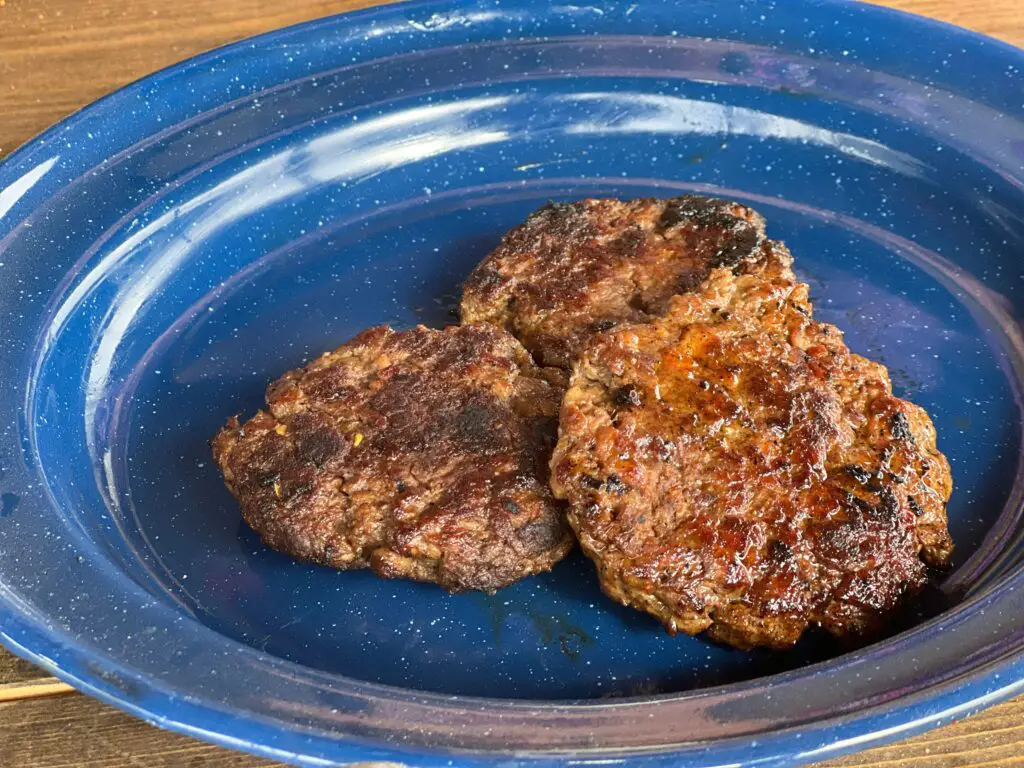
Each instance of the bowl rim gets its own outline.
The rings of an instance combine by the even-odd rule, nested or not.
[[[467,752],[451,745],[414,746],[411,750],[395,744],[379,745],[342,733],[305,733],[257,713],[239,712],[211,701],[189,700],[188,694],[85,644],[38,616],[0,581],[0,643],[85,692],[149,722],[233,748],[304,764],[331,764],[336,760],[388,758],[425,764],[446,764],[453,753],[466,765],[499,754]],[[918,732],[1024,691],[1024,632],[1018,632],[963,672],[938,681],[932,680],[895,699],[839,715],[832,714],[759,735],[760,744],[747,733],[713,742],[673,742],[646,749],[607,750],[521,749],[515,755],[524,760],[602,761],[620,756],[670,763],[682,756],[719,762],[733,757],[772,762],[823,759]],[[1024,580],[1020,569],[949,611],[902,634],[856,652],[769,677],[678,694],[630,698],[609,702],[504,700],[422,693],[318,672],[287,661],[272,658],[274,668],[336,686],[345,685],[375,701],[415,698],[418,704],[441,711],[450,708],[490,717],[499,712],[559,719],[602,712],[636,711],[636,707],[664,707],[672,702],[714,699],[742,688],[772,689],[860,663],[882,652],[897,652],[922,635],[939,633],[997,603],[1007,601]],[[0,191],[8,189],[49,145],[76,131],[86,120],[116,109],[142,89],[173,80],[182,70],[235,60],[289,35],[314,36],[342,24],[354,27],[407,14],[472,7],[473,3],[457,0],[412,0],[304,22],[216,48],[143,77],[72,114],[11,153],[0,165]],[[922,27],[940,38],[957,40],[966,47],[982,43],[1024,68],[1024,51],[997,40],[947,24],[897,10],[837,0],[801,0],[809,10],[854,6],[871,19]],[[0,244],[21,222],[8,217],[13,205],[0,215]],[[71,156],[72,179],[91,168],[88,158]],[[42,201],[49,196],[44,184],[14,202]],[[515,0],[502,7],[543,8],[546,4],[530,0]],[[142,697],[125,695],[126,682],[146,694]],[[220,638],[257,657],[258,652],[236,641]],[[172,125],[174,129],[208,112],[204,111]],[[678,5],[678,0],[659,0],[656,6]],[[121,152],[140,144],[126,139]],[[159,131],[145,134],[147,141],[157,138]],[[785,743],[802,738],[800,746]]]

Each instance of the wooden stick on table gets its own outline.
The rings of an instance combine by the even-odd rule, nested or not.
[[[127,82],[216,45],[300,21],[374,4],[373,0],[132,0],[0,0],[0,157],[66,115]],[[268,762],[164,732],[81,695],[37,669],[0,650],[0,767],[91,766],[98,768],[141,766],[157,768],[198,765],[226,768],[273,765]],[[911,740],[827,763],[834,768],[981,768],[1024,768],[1024,697]],[[956,23],[1024,46],[1024,7],[1021,0],[893,0],[885,4]]]

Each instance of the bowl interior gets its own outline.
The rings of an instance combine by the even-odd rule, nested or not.
[[[1020,348],[1012,318],[1024,298],[1018,257],[1024,244],[1024,194],[974,142],[971,127],[993,118],[956,93],[946,103],[919,85],[853,66],[840,67],[755,46],[701,39],[598,37],[443,48],[325,72],[250,96],[159,135],[63,192],[6,246],[8,260],[60,239],[74,220],[78,261],[52,300],[48,323],[39,327],[27,419],[50,493],[73,525],[157,599],[230,638],[305,666],[361,680],[441,693],[536,699],[583,699],[685,691],[764,676],[844,652],[825,637],[808,637],[789,653],[739,653],[691,637],[668,637],[653,620],[602,597],[590,564],[578,553],[546,575],[496,593],[448,595],[435,587],[298,564],[269,550],[247,529],[211,460],[207,441],[229,416],[258,409],[267,381],[372,325],[451,324],[461,280],[510,227],[544,202],[595,196],[664,196],[693,191],[743,200],[767,216],[769,233],[791,246],[799,275],[811,285],[817,316],[844,329],[851,349],[888,365],[897,393],[928,409],[954,473],[949,522],[957,546],[955,571],[892,628],[894,632],[948,607],[992,578],[1004,542],[994,532],[1015,522],[1021,445]],[[914,111],[962,110],[964,121],[907,120]],[[16,516],[18,498],[7,494],[3,513]]]

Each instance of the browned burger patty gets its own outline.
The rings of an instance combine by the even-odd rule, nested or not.
[[[382,576],[435,582],[451,590],[496,590],[530,574],[547,571],[574,546],[562,509],[548,489],[546,462],[553,444],[556,417],[563,388],[561,371],[538,369],[516,339],[491,325],[470,325],[437,331],[421,327],[398,333],[384,326],[370,329],[300,370],[289,372],[268,387],[266,409],[242,425],[234,418],[213,440],[213,453],[228,486],[241,505],[244,519],[271,547],[304,560],[342,569],[370,567]]]
[[[923,409],[893,396],[885,368],[848,351],[836,327],[812,320],[807,287],[791,278],[788,260],[778,254],[749,275],[716,268],[699,291],[672,299],[664,317],[647,324],[626,325],[596,337],[576,368],[561,411],[560,438],[551,464],[554,495],[570,501],[569,518],[586,553],[595,561],[604,590],[614,599],[653,614],[672,632],[701,633],[742,648],[791,646],[809,625],[819,625],[838,636],[868,634],[926,579],[926,565],[947,565],[952,549],[944,508],[951,491],[950,465],[936,448],[934,427]]]
[[[508,232],[500,246],[477,266],[465,283],[461,307],[462,322],[487,322],[503,327],[515,335],[542,365],[570,368],[592,335],[626,321],[644,321],[663,314],[672,296],[694,290],[714,267],[729,267],[741,272],[764,255],[764,221],[759,214],[739,204],[701,196],[687,195],[667,200],[641,199],[625,202],[613,199],[591,199],[569,204],[551,204],[531,214],[525,223]]]

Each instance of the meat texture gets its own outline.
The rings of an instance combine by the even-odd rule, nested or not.
[[[763,258],[766,250],[782,246],[765,242],[763,217],[740,204],[701,196],[687,195],[670,199],[640,199],[625,202],[613,199],[590,199],[568,204],[551,204],[533,213],[525,222],[508,233],[498,248],[478,265],[465,282],[461,307],[462,322],[490,322],[513,333],[542,365],[570,368],[592,335],[623,322],[640,322],[662,315],[673,296],[698,288],[714,267],[729,267],[740,273]]]
[[[548,570],[574,546],[562,507],[549,492],[546,462],[553,444],[564,376],[559,370],[536,368],[525,349],[506,333],[490,325],[470,325],[438,331],[420,327],[399,333],[383,326],[366,330],[348,343],[269,385],[266,408],[244,424],[233,418],[213,441],[213,453],[229,488],[241,504],[244,519],[271,547],[304,560],[341,569],[370,567],[381,576],[435,582],[448,589],[493,591],[528,575]]]
[[[893,395],[886,368],[848,351],[836,327],[813,320],[807,287],[793,278],[788,254],[778,248],[745,273],[714,267],[699,289],[667,300],[664,317],[645,324],[627,324],[596,336],[575,369],[561,411],[559,440],[551,463],[554,495],[570,501],[569,518],[587,555],[594,560],[604,591],[618,601],[653,614],[672,632],[700,633],[738,647],[789,647],[812,625],[841,637],[870,633],[928,578],[927,567],[947,565],[952,549],[944,508],[951,491],[950,467],[936,447],[935,429],[924,410]]]

